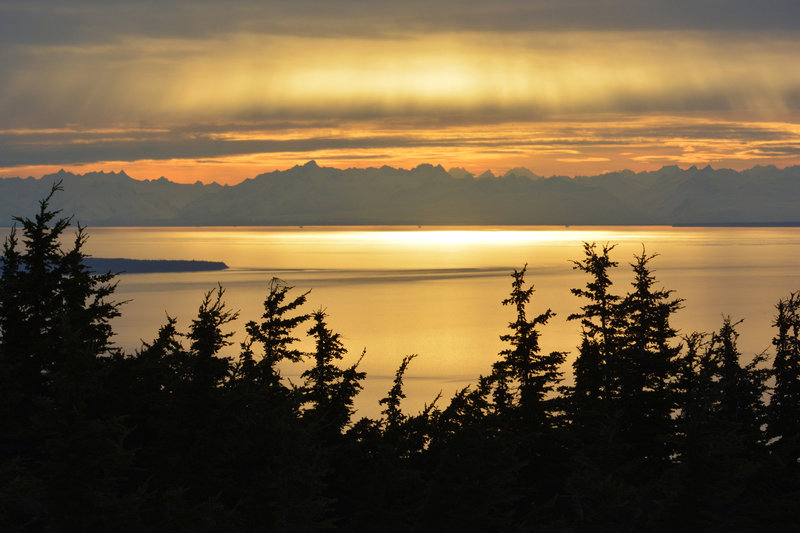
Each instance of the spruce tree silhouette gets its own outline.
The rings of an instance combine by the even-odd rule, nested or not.
[[[795,459],[800,456],[800,292],[793,292],[788,298],[782,299],[776,304],[777,314],[773,325],[778,330],[772,342],[776,350],[773,366],[775,381],[774,390],[769,407],[769,436],[778,440],[775,447],[786,451]]]
[[[407,417],[402,411],[400,407],[401,400],[406,397],[403,388],[403,378],[410,362],[419,355],[411,354],[403,357],[402,361],[396,372],[393,384],[386,397],[379,400],[379,405],[386,405],[382,412],[386,432],[391,435],[395,434]]]
[[[605,244],[599,252],[595,243],[584,243],[584,251],[585,257],[583,261],[573,261],[573,269],[580,270],[590,276],[585,289],[575,288],[571,289],[572,294],[589,300],[581,308],[581,312],[569,315],[567,320],[579,320],[582,327],[582,338],[579,354],[574,364],[575,382],[573,396],[581,401],[593,402],[602,399],[607,408],[611,407],[609,403],[615,395],[619,386],[615,373],[618,362],[615,358],[619,339],[619,316],[616,306],[621,298],[609,291],[612,284],[609,271],[619,264],[608,256],[615,246]]]
[[[306,413],[306,417],[314,419],[317,423],[328,427],[338,434],[349,424],[353,411],[353,400],[362,387],[360,382],[366,377],[366,373],[357,371],[358,366],[363,358],[365,353],[351,366],[343,369],[334,364],[343,358],[347,352],[340,340],[340,335],[332,331],[327,325],[325,312],[321,310],[313,314],[314,325],[307,333],[315,339],[316,350],[312,355],[315,365],[301,374],[305,381],[304,389],[305,395],[312,406]]]
[[[682,306],[682,300],[671,297],[673,291],[655,288],[656,281],[649,264],[657,256],[648,254],[643,250],[631,265],[634,271],[633,290],[624,297],[617,307],[617,311],[622,330],[619,341],[618,366],[620,383],[619,398],[625,442],[632,456],[648,461],[667,461],[673,452],[671,444],[672,416],[676,404],[671,385],[676,372],[676,360],[680,351],[680,345],[672,343],[678,332],[670,325],[670,318]]]
[[[33,219],[18,217],[13,219],[22,226],[22,251],[15,226],[5,242],[0,260],[0,364],[4,367],[3,376],[14,376],[0,385],[3,390],[29,395],[54,393],[52,386],[58,383],[62,393],[77,393],[96,377],[94,371],[99,356],[113,352],[111,320],[118,315],[121,303],[107,300],[115,291],[114,273],[94,274],[82,261],[87,257],[83,250],[88,237],[83,227],[78,224],[72,246],[66,250],[61,249],[61,238],[71,223],[71,218],[59,218],[60,211],[51,209],[50,204],[55,193],[62,190],[60,182],[54,185],[47,197],[39,202],[39,210]]]
[[[293,288],[277,278],[273,278],[268,285],[268,293],[264,302],[264,312],[259,322],[249,321],[245,327],[249,338],[244,347],[238,371],[251,380],[262,383],[275,389],[281,389],[280,374],[275,365],[283,361],[300,362],[306,354],[290,346],[299,340],[293,336],[293,330],[311,318],[311,314],[300,314],[289,316],[306,302],[309,291],[286,301],[289,293]],[[255,360],[251,347],[256,343],[260,344],[263,350],[260,359]]]
[[[752,530],[760,521],[769,522],[768,515],[758,515],[762,512],[759,493],[765,489],[759,483],[760,464],[766,464],[765,434],[760,430],[764,420],[765,407],[762,401],[770,369],[763,368],[765,354],[757,354],[749,363],[741,365],[736,324],[725,316],[721,329],[710,336],[693,334],[685,338],[686,352],[678,359],[679,369],[675,387],[678,394],[678,416],[676,422],[677,457],[681,458],[675,469],[677,484],[672,495],[664,504],[673,521],[670,525],[699,530],[723,529],[730,530]]]
[[[191,341],[187,372],[190,380],[199,390],[209,390],[219,385],[228,377],[230,366],[229,359],[217,356],[221,349],[232,344],[228,339],[233,336],[233,332],[223,332],[221,328],[225,325],[234,321],[238,318],[238,312],[233,312],[227,309],[223,301],[224,289],[220,285],[215,291],[210,291],[205,294],[196,318],[191,322],[186,338]]]
[[[4,436],[0,440],[1,471],[0,482],[0,529],[14,531],[22,526],[32,530],[59,527],[64,531],[105,529],[125,515],[133,526],[140,499],[119,485],[132,455],[119,445],[126,431],[118,420],[104,416],[101,398],[110,363],[117,350],[113,347],[110,321],[119,314],[120,302],[109,301],[116,287],[112,273],[95,274],[84,264],[87,233],[79,223],[70,247],[62,247],[62,237],[72,222],[50,206],[55,194],[63,188],[57,182],[41,202],[34,218],[14,217],[21,228],[21,242],[14,226],[4,244],[0,267],[0,425]]]
[[[504,306],[513,306],[516,312],[515,320],[509,324],[509,333],[501,336],[501,340],[511,345],[500,353],[502,359],[495,365],[504,382],[508,376],[514,381],[518,394],[518,403],[520,414],[527,424],[546,425],[552,414],[553,409],[550,396],[555,390],[561,379],[562,374],[560,367],[566,355],[558,351],[544,355],[540,353],[538,327],[545,325],[555,314],[549,309],[531,319],[527,319],[527,308],[534,290],[533,286],[525,288],[524,278],[527,264],[521,270],[512,272],[512,290],[509,297],[501,301]]]

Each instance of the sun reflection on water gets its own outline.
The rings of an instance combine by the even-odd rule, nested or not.
[[[344,228],[337,227],[333,230],[326,228],[299,228],[295,231],[289,231],[270,235],[271,238],[312,241],[319,240],[368,244],[425,245],[501,245],[578,242],[644,242],[652,237],[657,228],[638,227],[634,230],[623,228],[616,231],[607,227],[596,229],[581,227],[572,228],[534,227],[488,228],[450,227],[445,226],[436,228],[426,227],[360,228],[356,231],[340,231]]]

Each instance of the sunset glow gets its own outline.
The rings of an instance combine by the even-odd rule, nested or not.
[[[791,165],[800,163],[800,126],[794,121],[764,121],[688,116],[642,115],[628,116],[591,116],[582,121],[571,119],[543,122],[421,127],[386,123],[382,121],[344,123],[334,127],[310,128],[260,129],[254,124],[236,125],[236,129],[215,131],[195,138],[198,144],[221,144],[235,151],[238,144],[266,146],[272,151],[203,157],[140,158],[40,164],[21,164],[0,169],[1,176],[37,176],[63,169],[79,173],[97,170],[124,170],[131,176],[144,179],[165,176],[178,182],[211,181],[234,184],[263,172],[285,168],[313,159],[322,165],[344,168],[387,165],[410,168],[424,162],[435,162],[448,168],[459,166],[478,174],[490,168],[498,175],[514,167],[527,167],[542,175],[586,175],[627,168],[638,172],[673,163],[685,167],[693,165],[745,169],[757,164]],[[2,132],[0,136],[15,137],[16,146],[40,146],[57,145],[61,147],[119,145],[130,141],[135,134],[124,130],[103,132],[104,140],[98,140],[95,132],[55,130],[51,132]],[[140,134],[183,146],[193,140],[177,138],[169,132],[150,130]]]
[[[477,175],[488,169],[498,174],[521,165],[539,174],[585,175],[620,169],[645,170],[668,164],[747,168],[757,164],[791,165],[800,163],[799,70],[791,67],[800,53],[796,29],[778,12],[755,12],[743,4],[730,8],[743,16],[721,19],[698,4],[697,11],[656,2],[646,10],[637,4],[615,6],[620,12],[602,10],[575,0],[556,10],[546,2],[523,4],[507,0],[488,9],[477,4],[422,6],[417,19],[388,6],[364,10],[355,2],[343,2],[334,13],[311,3],[222,6],[212,2],[190,8],[180,4],[153,14],[133,4],[122,5],[118,16],[101,15],[89,0],[64,11],[46,9],[33,19],[28,3],[5,2],[0,12],[11,24],[0,60],[4,83],[0,89],[0,176],[39,175],[62,168],[78,172],[125,169],[133,177],[235,183],[259,173],[316,160],[321,164],[340,167],[391,166],[412,167],[424,163],[463,167]],[[51,34],[52,25],[62,25],[61,33]]]

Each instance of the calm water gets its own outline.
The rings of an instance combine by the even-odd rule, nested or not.
[[[231,267],[228,271],[184,274],[139,274],[120,277],[118,299],[131,299],[115,324],[118,344],[132,350],[154,336],[166,313],[179,318],[179,326],[184,329],[195,314],[203,293],[222,283],[230,306],[241,311],[242,321],[259,318],[266,285],[274,275],[303,291],[311,289],[308,311],[323,308],[329,313],[331,327],[342,334],[353,358],[366,348],[362,367],[370,379],[358,405],[361,414],[374,414],[404,353],[418,353],[407,374],[408,409],[417,409],[442,389],[445,397],[487,371],[503,346],[499,339],[512,315],[500,302],[510,289],[510,271],[528,263],[528,280],[536,286],[531,313],[550,308],[558,314],[543,331],[543,348],[569,351],[573,360],[578,339],[578,324],[565,320],[581,303],[568,289],[584,285],[586,277],[571,268],[570,259],[582,259],[582,242],[615,243],[614,257],[621,264],[613,278],[618,293],[627,291],[631,278],[629,263],[645,244],[648,252],[661,254],[653,263],[659,282],[687,301],[673,322],[683,333],[718,329],[723,313],[742,320],[740,347],[747,356],[770,348],[773,308],[778,298],[800,288],[800,228],[537,227],[513,228],[305,228],[90,228],[89,252],[94,256],[148,259],[195,259],[224,261]],[[286,367],[283,374],[295,378],[301,369]]]

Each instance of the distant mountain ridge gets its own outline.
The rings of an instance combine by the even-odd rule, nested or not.
[[[84,224],[99,226],[119,226],[338,225],[441,225],[611,225],[615,224],[736,225],[800,225],[800,167],[757,166],[745,171],[693,167],[684,170],[674,165],[639,173],[628,170],[587,177],[539,176],[521,167],[496,178],[490,171],[477,177],[460,167],[447,171],[440,165],[423,164],[409,170],[390,167],[341,169],[319,166],[314,161],[285,170],[265,173],[232,186],[214,184],[178,184],[165,179],[135,180],[123,172],[95,172],[79,175],[63,171],[40,178],[0,178],[0,226],[10,225],[13,215],[29,215],[54,182],[62,180],[64,191],[56,196],[54,204]]]

